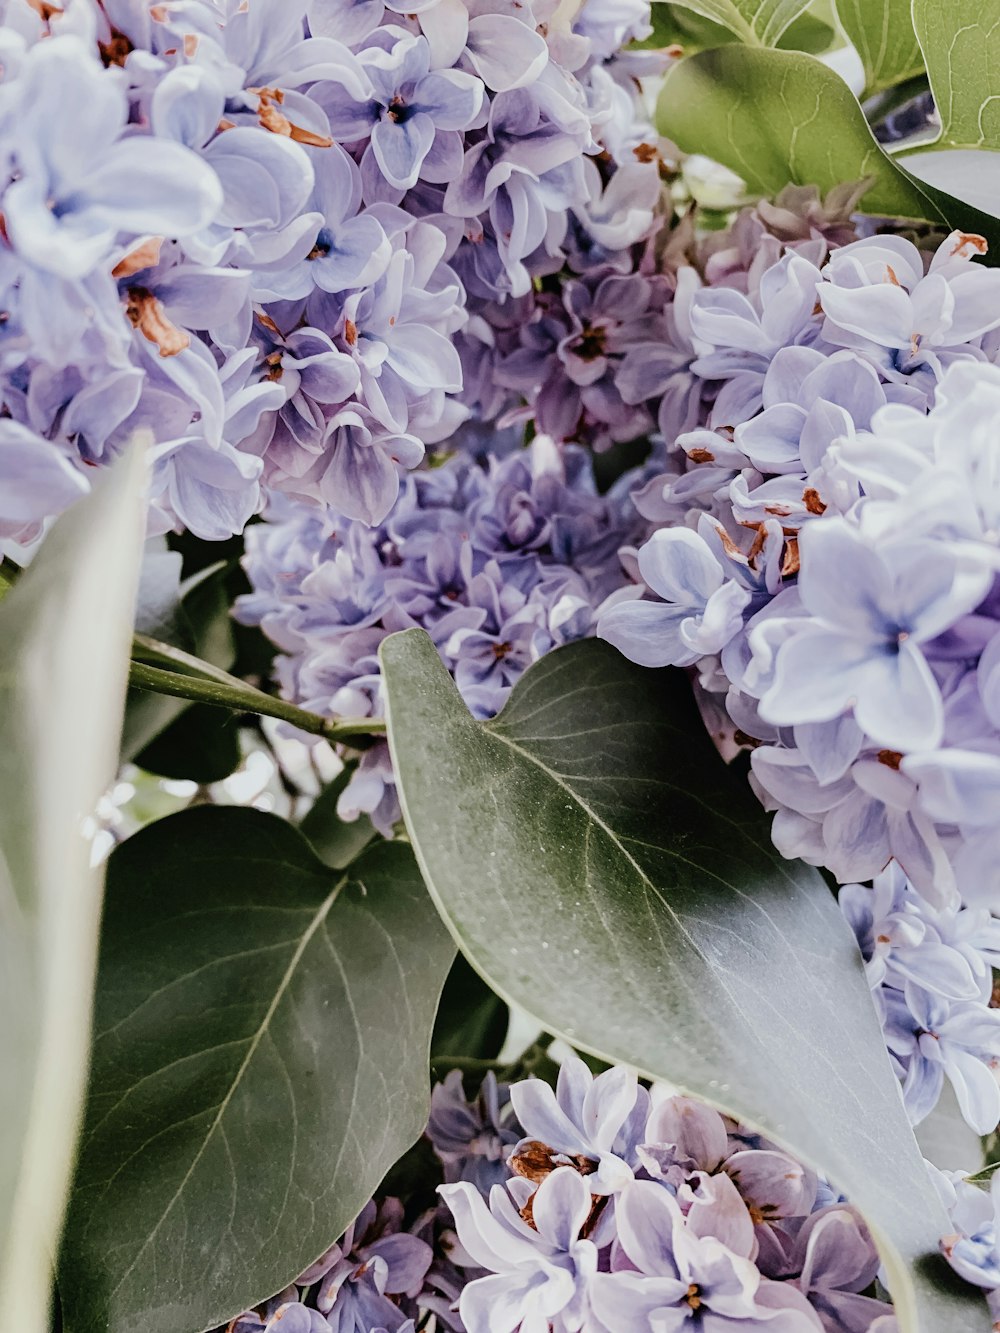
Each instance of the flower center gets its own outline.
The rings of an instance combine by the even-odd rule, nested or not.
[[[323,226],[318,233],[315,244],[307,256],[307,260],[314,260],[318,258],[328,256],[334,248],[333,236],[329,228]]]
[[[388,106],[385,113],[388,118],[394,122],[402,124],[407,122],[414,113],[413,108],[407,104],[401,96],[398,94],[393,97]]]
[[[170,321],[161,302],[147,289],[140,287],[129,288],[126,298],[126,314],[131,323],[149,341],[157,345],[161,357],[173,356],[190,346],[190,336]]]

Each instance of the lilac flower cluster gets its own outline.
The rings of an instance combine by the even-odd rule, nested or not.
[[[295,1280],[294,1284],[258,1309],[240,1315],[228,1325],[227,1333],[288,1333],[396,1333],[414,1333],[419,1297],[434,1255],[429,1244],[419,1236],[403,1229],[403,1206],[397,1199],[388,1199],[379,1204],[369,1202],[341,1239]]]
[[[773,838],[782,853],[829,867],[840,881],[870,879],[894,859],[925,903],[929,937],[951,942],[962,902],[987,909],[1000,901],[995,801],[1000,785],[998,554],[998,450],[992,425],[1000,404],[1000,273],[977,264],[982,239],[955,233],[929,258],[903,237],[876,235],[832,249],[821,268],[799,245],[737,285],[694,289],[687,320],[700,352],[688,369],[712,398],[703,426],[668,441],[668,468],[635,496],[638,508],[661,526],[638,553],[635,597],[617,600],[601,617],[598,631],[638,663],[692,667],[709,708],[726,712],[733,743],[752,746],[752,782],[774,819]],[[906,1077],[910,1107],[917,1119],[931,1109],[944,1069],[956,1084],[971,1081],[961,1098],[971,1123],[992,1129],[1000,1111],[993,1072],[1000,1050],[987,996],[950,993],[909,982],[884,988],[890,1044]],[[948,1044],[928,1035],[960,1028],[965,1036],[945,1060],[938,1053]]]
[[[994,1169],[987,1188],[957,1173],[934,1172],[935,1180],[955,1227],[954,1232],[942,1240],[942,1250],[952,1267],[968,1282],[985,1291],[995,1327],[1000,1321],[1000,1170]]]
[[[887,1333],[895,1327],[886,1302],[870,1295],[880,1262],[863,1220],[818,1177],[768,1141],[694,1100],[677,1096],[655,1103],[630,1071],[615,1067],[594,1078],[583,1062],[572,1056],[562,1064],[555,1090],[535,1077],[505,1086],[490,1073],[470,1103],[457,1070],[435,1087],[427,1133],[447,1179],[438,1189],[444,1203],[418,1216],[408,1229],[398,1199],[369,1203],[346,1235],[280,1295],[233,1321],[229,1333],[330,1333],[408,1333],[429,1313],[455,1333],[610,1333],[695,1327],[785,1333]]]
[[[0,541],[27,543],[136,437],[149,442],[153,464],[151,531],[183,527],[208,540],[240,532],[268,495],[279,491],[371,524],[382,521],[396,497],[400,473],[475,414],[475,393],[459,397],[486,320],[470,319],[470,298],[488,306],[527,295],[536,276],[560,267],[570,239],[592,267],[651,232],[660,183],[656,161],[631,150],[644,134],[633,71],[657,59],[619,56],[620,46],[648,30],[648,3],[560,5],[556,0],[419,0],[195,0],[151,6],[142,0],[66,0],[65,6],[13,0],[4,9],[0,90],[0,282],[3,294],[0,448],[6,480],[0,506]]]
[[[875,878],[873,888],[851,883],[840,888],[839,905],[856,933],[892,1059],[902,1081],[904,1100],[914,1123],[924,1118],[935,1106],[945,1077],[951,1082],[964,1118],[981,1134],[991,1133],[1000,1120],[1000,1009],[993,1007],[993,968],[1000,965],[1000,920],[984,908],[935,909],[910,885],[898,864],[893,863]]]
[[[538,435],[530,448],[480,465],[466,453],[404,477],[397,502],[384,522],[374,527],[341,515],[286,503],[284,518],[247,529],[245,565],[256,590],[238,601],[235,614],[245,623],[259,624],[283,652],[276,667],[283,691],[322,715],[382,716],[377,647],[387,633],[419,624],[429,632],[470,708],[479,718],[495,715],[526,666],[555,646],[593,633],[599,606],[629,581],[617,553],[647,528],[627,496],[636,479],[629,473],[604,497],[597,493],[589,456],[580,448],[557,449],[550,439]],[[342,817],[370,813],[379,827],[389,830],[400,814],[386,745],[368,749],[341,800]]]
[[[593,1077],[583,1062],[572,1057],[562,1065],[556,1090],[536,1078],[511,1085],[509,1097],[523,1136],[505,1149],[506,1175],[486,1191],[482,1163],[494,1174],[499,1129],[494,1116],[489,1131],[464,1101],[459,1082],[439,1092],[428,1133],[436,1144],[447,1106],[446,1158],[460,1177],[439,1190],[453,1217],[458,1240],[451,1243],[451,1262],[467,1274],[457,1305],[466,1333],[511,1333],[515,1328],[594,1333],[688,1328],[766,1330],[770,1333],[854,1333],[877,1328],[888,1307],[868,1294],[880,1262],[862,1220],[809,1171],[767,1141],[744,1131],[701,1103],[677,1096],[651,1106],[649,1095],[623,1067]],[[454,1126],[463,1114],[467,1121],[465,1162],[457,1162]]]

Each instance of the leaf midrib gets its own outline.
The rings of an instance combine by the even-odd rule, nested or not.
[[[274,997],[251,1040],[250,1045],[191,1163],[166,1206],[138,1249],[132,1261],[109,1293],[107,1300],[108,1306],[133,1272],[179,1199],[197,1167],[210,1141],[217,1130],[230,1103],[271,1024],[278,1007],[289,987],[306,948],[326,918],[338,896],[349,880],[349,875],[343,875],[319,907],[300,940],[275,992]],[[106,1182],[105,1189],[110,1186],[123,1166]]]

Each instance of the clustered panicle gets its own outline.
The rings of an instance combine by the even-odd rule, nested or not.
[[[470,1333],[550,1330],[554,1333],[637,1333],[686,1328],[697,1311],[696,1327],[790,1333],[894,1333],[895,1322],[885,1302],[871,1295],[880,1260],[860,1216],[819,1177],[772,1143],[689,1097],[655,1099],[621,1066],[595,1076],[574,1056],[562,1063],[555,1089],[536,1077],[504,1086],[490,1073],[470,1103],[457,1070],[435,1088],[427,1133],[447,1181],[438,1188],[443,1203],[402,1229],[403,1213],[396,1200],[369,1204],[341,1241],[269,1305],[234,1322],[233,1333],[281,1327],[308,1333],[412,1329],[421,1312],[432,1311],[441,1327]]]
[[[795,190],[739,215],[729,231],[700,240],[679,226],[665,249],[655,237],[630,251],[631,270],[564,275],[561,286],[482,309],[459,338],[470,373],[464,391],[482,419],[548,429],[533,449],[583,466],[573,438],[598,448],[657,427],[659,444],[643,470],[617,483],[614,519],[591,511],[587,523],[608,523],[603,580],[580,597],[588,604],[561,635],[537,621],[553,578],[541,579],[528,611],[516,592],[519,634],[513,637],[476,602],[483,622],[458,635],[431,632],[474,712],[489,716],[536,652],[595,629],[638,663],[687,666],[730,751],[751,748],[752,784],[774,816],[773,837],[780,851],[830,868],[842,882],[870,879],[892,862],[908,875],[910,888],[948,927],[997,901],[1000,846],[992,812],[1000,781],[997,562],[997,451],[989,423],[1000,405],[998,274],[977,263],[983,242],[957,233],[922,248],[896,234],[850,239],[845,218],[857,195],[846,189],[821,204],[814,191]],[[915,1120],[932,1110],[944,1075],[970,1088],[962,1107],[975,1125],[996,1124],[1000,1039],[987,996],[950,996],[901,984],[880,992],[888,1040]],[[308,611],[290,568],[280,588],[272,580],[286,542],[307,549],[293,529],[317,522],[304,511],[249,533],[249,571],[259,592],[243,606],[289,655],[281,664],[288,692],[325,712],[378,711],[375,651],[319,689],[306,663],[335,660],[329,643],[351,622],[336,597],[321,595]],[[384,825],[396,814],[388,755],[378,748],[366,755],[341,809],[377,811]],[[405,580],[396,579],[368,640],[408,624],[453,624],[440,606],[415,609]],[[506,431],[492,440],[494,477],[527,467]],[[586,573],[581,551],[565,556],[565,578]],[[469,473],[469,457],[460,455],[440,471]],[[483,437],[471,435],[465,454],[484,456]],[[355,580],[365,563],[336,557]],[[484,511],[504,510],[503,484]],[[310,627],[292,641],[287,626],[308,620]],[[944,1037],[962,1026],[969,1036],[956,1046]],[[329,548],[311,544],[321,564],[333,560]],[[495,660],[503,643],[530,645]],[[434,484],[417,472],[414,495]],[[352,678],[364,695],[338,693]]]
[[[350,0],[72,0],[59,6],[9,0],[0,29],[0,310],[0,451],[7,480],[0,504],[0,543],[29,543],[137,437],[148,443],[153,465],[150,532],[184,528],[211,541],[239,533],[270,497],[283,495],[377,525],[397,499],[400,471],[419,465],[426,448],[479,425],[475,367],[496,306],[534,299],[536,283],[572,253],[589,276],[654,231],[661,172],[646,121],[635,76],[664,64],[658,53],[621,55],[622,44],[649,31],[647,0],[565,6],[553,0],[426,0],[410,5]],[[564,314],[568,334],[584,346],[572,379],[598,415],[635,414],[590,380],[596,368],[585,358],[607,320],[626,320],[643,299],[607,300],[591,275],[598,329],[588,341],[580,312]]]
[[[594,633],[597,613],[627,581],[618,549],[646,534],[647,525],[628,500],[636,476],[628,472],[605,496],[597,492],[589,454],[575,445],[559,450],[548,437],[537,436],[529,449],[480,462],[467,453],[454,454],[434,468],[406,474],[391,514],[376,527],[343,515],[286,504],[284,518],[276,506],[272,521],[248,528],[246,566],[255,591],[239,599],[235,612],[244,623],[259,624],[282,651],[277,668],[284,691],[320,713],[368,717],[383,714],[377,646],[388,633],[417,625],[427,629],[472,711],[484,719],[498,713],[515,681],[531,663],[555,646]],[[342,816],[349,818],[364,810],[387,832],[400,816],[388,750],[384,742],[366,751],[339,803]]]
[[[976,262],[986,246],[981,238],[954,232],[929,251],[898,235],[871,235],[828,249],[825,240],[790,245],[766,266],[746,268],[747,285],[700,285],[692,274],[687,322],[697,354],[688,372],[699,380],[706,405],[701,424],[667,440],[667,468],[635,494],[635,503],[658,528],[638,551],[635,595],[622,594],[599,617],[598,632],[638,663],[690,667],[715,731],[726,733],[728,750],[751,749],[752,785],[774,817],[772,836],[781,853],[829,868],[840,882],[905,875],[907,902],[920,902],[929,951],[974,917],[983,923],[982,960],[995,957],[990,910],[1000,898],[1000,847],[994,814],[1000,776],[998,559],[1000,459],[992,424],[1000,407],[1000,274]],[[955,993],[897,978],[878,989],[888,1041],[915,1121],[931,1111],[947,1074],[971,1125],[992,1130],[999,1115],[1000,1024],[986,988]]]
[[[559,644],[597,633],[641,665],[687,668],[727,757],[744,749],[779,852],[830,869],[858,943],[911,1119],[927,1116],[947,1079],[970,1126],[985,1133],[1000,1119],[1000,1012],[993,1003],[1000,893],[1000,445],[1000,270],[985,268],[979,236],[905,235],[854,217],[863,182],[829,193],[793,186],[701,236],[693,213],[674,218],[661,145],[645,111],[642,77],[663,70],[667,56],[629,47],[651,29],[645,0],[72,0],[7,0],[0,25],[0,551],[21,552],[126,449],[141,441],[151,455],[150,534],[184,529],[211,541],[244,532],[251,589],[236,613],[274,640],[281,691],[327,717],[381,714],[378,644],[390,631],[426,628],[475,716],[493,716],[528,665]],[[430,1129],[444,1172],[443,1206],[406,1228],[399,1204],[375,1204],[297,1284],[231,1329],[411,1333],[422,1310],[458,1331],[594,1330],[714,1327],[889,1333],[893,1317],[867,1294],[878,1264],[861,1220],[802,1166],[698,1104],[674,1098],[656,1107],[623,1069],[591,1076],[567,1061],[556,1094],[539,1082],[484,1086],[471,1105],[455,1075],[435,1091]],[[952,1265],[981,1288],[1000,1287],[997,1196],[940,1176],[957,1230],[943,1245]],[[400,814],[385,744],[365,750],[339,806],[389,832]],[[601,454],[652,440],[649,458],[601,491]]]

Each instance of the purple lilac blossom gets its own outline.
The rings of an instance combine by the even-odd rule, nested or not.
[[[453,1070],[433,1089],[427,1134],[444,1168],[447,1183],[469,1180],[482,1194],[486,1195],[493,1184],[502,1183],[509,1174],[507,1162],[511,1152],[521,1136],[510,1102],[510,1087],[498,1083],[492,1070],[487,1073],[476,1097],[471,1101],[466,1101],[461,1071]]]
[[[618,1329],[759,1329],[779,1333],[857,1333],[874,1328],[888,1307],[865,1293],[880,1265],[872,1239],[857,1214],[780,1149],[691,1098],[673,1097],[652,1106],[633,1073],[619,1067],[593,1077],[583,1062],[571,1057],[562,1064],[556,1091],[536,1078],[511,1085],[511,1096],[527,1133],[507,1162],[506,1178],[478,1189],[468,1181],[442,1186],[440,1192],[453,1216],[458,1238],[451,1260],[467,1273],[456,1304],[468,1333],[505,1333],[533,1327],[565,1333],[612,1333]]]
[[[497,419],[463,391],[462,328],[486,326],[504,302],[562,266],[568,253],[631,274],[634,249],[656,229],[662,196],[656,160],[632,150],[654,137],[616,44],[649,32],[649,4],[637,0],[621,13],[593,0],[566,16],[552,0],[504,6],[485,0],[418,0],[405,6],[374,0],[249,0],[237,6],[202,0],[152,7],[129,0],[70,0],[64,10],[17,0],[4,13],[0,125],[6,171],[0,178],[0,277],[5,315],[0,399],[8,431],[0,539],[14,554],[89,486],[89,477],[141,436],[153,451],[150,533],[185,528],[210,541],[236,534],[279,491],[370,524],[382,522],[397,497],[400,473],[419,464],[427,447]],[[608,382],[580,386],[616,438],[645,429],[646,409],[624,404]]]
[[[398,1199],[390,1199],[369,1202],[344,1236],[298,1277],[292,1286],[257,1309],[240,1315],[229,1326],[227,1333],[251,1333],[290,1328],[296,1333],[399,1333],[413,1333],[418,1297],[434,1255],[427,1242],[403,1227],[403,1207]]]
[[[627,495],[636,478],[627,475],[605,497],[597,493],[589,456],[576,446],[561,450],[540,435],[529,449],[481,464],[464,454],[454,455],[440,466],[404,476],[398,500],[387,518],[376,527],[329,512],[321,520],[308,505],[276,504],[272,521],[247,530],[245,564],[255,591],[237,601],[236,615],[245,623],[259,624],[283,652],[276,666],[283,692],[325,715],[382,716],[377,648],[385,634],[417,624],[428,630],[470,708],[479,718],[495,715],[524,669],[553,647],[593,633],[597,610],[629,582],[617,552],[647,530]],[[399,817],[387,748],[383,745],[367,750],[340,802],[345,819],[365,810],[385,829]]]
[[[880,1263],[865,1223],[822,1180],[767,1140],[692,1098],[674,1096],[653,1103],[633,1072],[618,1067],[596,1076],[572,1056],[563,1063],[556,1091],[532,1077],[504,1089],[488,1079],[477,1099],[468,1103],[455,1072],[435,1088],[428,1134],[450,1181],[439,1188],[442,1201],[404,1230],[401,1201],[370,1202],[347,1233],[284,1291],[233,1321],[230,1333],[260,1333],[288,1325],[299,1333],[409,1333],[430,1315],[457,1333],[617,1333],[621,1329],[759,1330],[771,1333],[891,1333],[891,1307],[868,1294]],[[956,1232],[941,1242],[954,1265],[980,1286],[991,1287],[997,1263],[994,1218],[988,1196],[966,1197],[964,1184],[941,1177],[938,1185],[952,1209]],[[549,1141],[522,1138],[511,1155],[480,1151],[487,1139],[511,1140],[504,1108],[507,1095],[523,1110],[528,1134],[549,1134]]]
[[[1000,409],[997,277],[977,261],[985,243],[955,232],[928,254],[900,236],[873,236],[829,249],[824,238],[796,241],[764,269],[742,258],[735,285],[694,289],[688,321],[705,350],[689,365],[711,407],[708,424],[667,441],[667,470],[647,481],[635,503],[660,528],[638,553],[636,596],[623,595],[602,613],[598,631],[637,662],[688,666],[701,693],[729,716],[730,754],[742,743],[751,747],[752,783],[774,818],[773,837],[781,853],[829,867],[841,882],[868,880],[895,862],[928,915],[890,923],[889,993],[887,1037],[916,1119],[929,1112],[945,1076],[955,1083],[970,1123],[992,1129],[1000,1112],[994,1069],[998,1054],[985,983],[1000,882],[995,810],[1000,786],[1000,600],[996,557],[998,455],[991,424]],[[982,946],[953,948],[975,908]],[[870,971],[885,950],[869,946]]]

